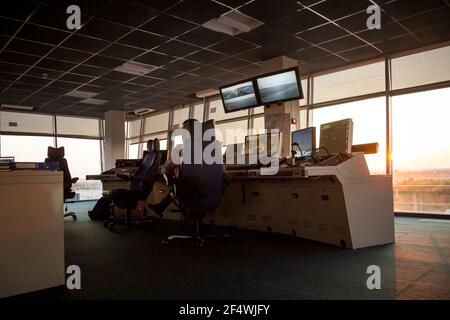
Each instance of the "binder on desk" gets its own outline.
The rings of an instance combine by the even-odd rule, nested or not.
[[[47,168],[46,167],[44,162],[12,162],[11,165],[11,169],[14,170],[44,170]]]
[[[10,171],[11,169],[11,163],[14,162],[14,157],[0,157],[0,171]]]

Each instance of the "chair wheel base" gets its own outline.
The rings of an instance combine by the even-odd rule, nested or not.
[[[167,246],[174,240],[176,239],[185,240],[189,240],[194,241],[194,246],[197,247],[203,247],[205,243],[205,240],[199,237],[192,235],[172,235],[161,241],[161,244]]]
[[[65,213],[64,216],[64,218],[69,217],[69,216],[73,218],[72,219],[75,221],[77,220],[77,217],[75,213],[73,212],[68,212],[70,213]]]

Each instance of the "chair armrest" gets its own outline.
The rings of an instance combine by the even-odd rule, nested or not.
[[[72,184],[74,184],[80,179],[77,177],[73,177],[71,180]]]
[[[130,181],[132,176],[131,175],[123,174],[116,174],[116,176],[123,180],[129,181],[129,179]]]

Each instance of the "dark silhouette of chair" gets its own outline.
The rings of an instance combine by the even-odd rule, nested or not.
[[[178,175],[176,179],[173,197],[176,199],[177,205],[182,214],[184,219],[189,219],[193,221],[193,232],[189,234],[172,234],[163,240],[163,244],[168,244],[171,240],[178,239],[190,239],[196,241],[197,246],[203,246],[204,242],[200,229],[201,221],[209,211],[218,207],[221,201],[223,190],[223,164],[215,162],[211,163],[206,163],[203,154],[205,147],[212,142],[204,142],[202,136],[195,135],[195,133],[202,133],[209,129],[214,129],[214,121],[209,121],[202,124],[194,119],[189,119],[183,124],[184,128],[190,132],[190,142],[187,137],[183,137],[183,159],[178,171]],[[221,150],[219,141],[213,139],[213,143],[219,144],[217,150]],[[206,236],[228,236],[226,233]],[[201,161],[195,164],[194,160]],[[220,153],[218,158],[222,158]]]
[[[131,175],[125,175],[117,174],[118,177],[130,181],[130,189],[118,189],[111,192],[112,204],[118,207],[126,209],[126,214],[125,219],[120,219],[114,215],[114,209],[113,212],[113,217],[107,220],[104,225],[110,229],[112,229],[115,224],[131,224],[131,211],[137,208],[138,202],[146,199],[149,195],[153,187],[154,182],[157,180],[160,174],[160,168],[162,155],[160,151],[160,146],[158,138],[147,142],[147,150],[144,154],[142,163],[138,169]]]
[[[55,148],[50,146],[48,148],[47,157],[45,160],[46,165],[51,162],[55,162],[59,164],[59,171],[63,171],[63,186],[64,194],[63,192],[64,203],[66,203],[64,217],[71,216],[75,221],[77,218],[75,212],[68,212],[67,205],[66,201],[75,197],[75,192],[71,190],[73,184],[77,182],[80,179],[77,177],[72,177],[69,169],[67,161],[64,156],[65,156],[65,151],[64,147]]]

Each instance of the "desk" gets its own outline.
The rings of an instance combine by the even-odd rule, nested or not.
[[[392,186],[392,176],[371,176],[363,154],[355,154],[351,158],[336,166],[318,166],[301,168],[280,168],[278,175],[268,176],[261,176],[259,170],[239,171],[227,171],[232,177],[232,183],[226,187],[221,204],[217,210],[209,215],[206,222],[213,221],[218,225],[235,225],[242,228],[282,233],[354,249],[390,243],[394,242],[394,224]]]
[[[63,172],[43,171],[14,171],[0,173],[0,298],[43,289],[65,284],[64,247],[63,212]]]

